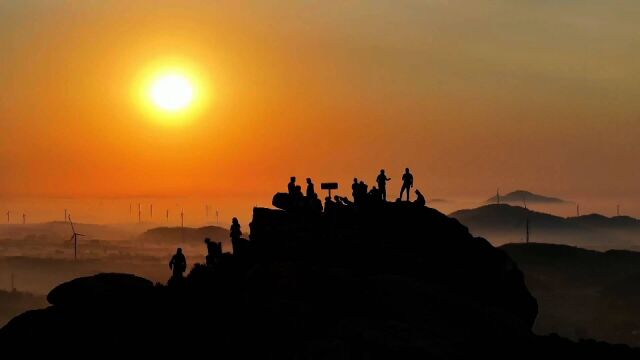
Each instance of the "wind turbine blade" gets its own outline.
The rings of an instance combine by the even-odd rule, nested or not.
[[[73,241],[75,236],[75,234],[71,236],[69,241]]]
[[[80,235],[79,233],[75,235],[79,236],[86,236],[88,235],[81,234]]]

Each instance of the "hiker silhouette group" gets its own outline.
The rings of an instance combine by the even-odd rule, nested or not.
[[[376,177],[376,186],[369,187],[364,181],[354,177],[351,187],[353,200],[343,196],[336,195],[332,198],[329,194],[325,199],[324,207],[315,189],[315,185],[310,177],[306,179],[306,188],[304,194],[301,186],[297,184],[297,178],[292,176],[287,186],[287,193],[277,193],[273,199],[273,205],[285,211],[304,211],[310,213],[320,214],[324,211],[326,213],[340,207],[348,207],[352,208],[365,207],[383,204],[387,202],[387,183],[392,180],[386,174],[383,168]],[[232,245],[233,257],[242,257],[244,253],[248,251],[248,240],[242,238],[242,232],[238,219],[234,217],[230,229],[230,236]],[[220,263],[227,256],[232,256],[228,253],[223,253],[221,242],[215,242],[206,237],[205,242],[207,249],[206,266],[213,267]],[[187,268],[187,262],[181,248],[178,248],[175,255],[170,259],[169,266],[173,274],[169,283],[179,281],[182,277]],[[414,185],[414,178],[408,167],[401,178],[402,182],[400,195],[395,202],[410,202],[410,193]],[[426,204],[426,199],[422,193],[415,189],[416,199],[412,203],[423,208]],[[401,200],[406,193],[406,201]],[[334,184],[336,189],[338,184]]]
[[[369,187],[364,181],[354,177],[351,187],[353,200],[343,196],[325,197],[324,208],[321,202],[318,195],[315,191],[315,186],[311,178],[306,178],[306,191],[304,194],[301,186],[296,183],[296,177],[291,177],[287,187],[288,193],[279,193],[274,196],[273,205],[281,209],[291,211],[304,210],[314,213],[318,213],[330,211],[337,206],[351,206],[359,207],[384,203],[387,202],[387,183],[392,180],[386,174],[383,168],[376,178],[376,186]],[[401,178],[402,182],[400,195],[395,202],[401,202],[406,195],[406,202],[410,202],[410,193],[414,186],[414,178],[409,168],[406,168],[404,173]],[[419,206],[426,206],[426,200],[422,193],[415,189],[416,199],[413,203]]]
[[[172,257],[169,263],[169,267],[172,271],[172,276],[168,283],[171,285],[175,285],[180,282],[183,278],[187,268],[187,260],[181,248],[177,248],[176,252]],[[205,258],[205,263],[207,267],[213,267],[221,263],[225,257],[231,256],[231,254],[223,252],[222,246],[222,242],[217,242],[213,241],[209,238],[205,238],[204,242],[207,249],[207,254]],[[238,219],[234,217],[230,228],[230,235],[232,246],[233,255],[237,257],[242,255],[246,250],[248,240],[242,238],[241,226]]]

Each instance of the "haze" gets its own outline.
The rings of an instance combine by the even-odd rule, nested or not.
[[[416,176],[416,185],[432,198],[487,198],[498,186],[510,191],[521,188],[581,201],[616,198],[639,199],[640,113],[638,106],[640,91],[640,32],[637,27],[640,5],[637,1],[442,1],[359,1],[311,2],[268,1],[244,2],[166,1],[4,1],[0,1],[0,191],[5,206],[32,213],[30,220],[62,219],[63,202],[72,202],[81,221],[127,221],[129,203],[167,201],[156,210],[160,219],[165,208],[189,207],[203,219],[205,202],[224,210],[225,220],[234,212],[248,220],[251,205],[269,205],[274,189],[284,189],[290,175],[322,181],[339,181],[345,195],[352,175],[372,181],[380,168],[388,169],[394,194],[399,188],[400,173],[408,165]],[[168,124],[147,110],[134,93],[144,73],[165,63],[180,64],[195,73],[206,89],[206,102],[178,122]],[[90,210],[103,200],[113,201],[100,211]],[[628,206],[628,215],[640,216],[640,210]],[[592,210],[612,214],[613,207]]]

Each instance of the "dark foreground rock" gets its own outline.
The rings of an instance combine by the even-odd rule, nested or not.
[[[240,256],[226,257],[215,267],[195,266],[187,278],[168,287],[159,285],[151,288],[148,282],[123,275],[102,275],[78,280],[51,292],[49,298],[53,305],[45,310],[28,312],[16,318],[0,331],[0,345],[10,347],[34,342],[61,355],[68,354],[63,345],[73,341],[75,349],[100,349],[101,354],[143,353],[149,355],[194,351],[221,358],[335,359],[464,358],[486,356],[528,359],[560,353],[567,355],[586,353],[617,357],[638,356],[635,350],[598,343],[574,343],[558,337],[537,337],[530,332],[537,314],[537,303],[526,288],[521,271],[504,252],[491,246],[486,240],[472,237],[464,226],[432,209],[402,203],[360,208],[339,207],[328,213],[316,215],[259,208],[254,209],[250,240]],[[126,286],[114,286],[119,280]]]

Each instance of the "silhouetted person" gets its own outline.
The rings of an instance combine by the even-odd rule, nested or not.
[[[378,189],[382,200],[386,201],[386,182],[392,179],[386,177],[385,170],[381,169],[379,174],[376,179],[376,181],[378,185]]]
[[[305,203],[305,198],[300,185],[296,185],[294,189],[293,195],[292,195],[294,207],[299,209],[304,207]]]
[[[230,236],[232,240],[238,240],[242,236],[241,227],[237,218],[235,216],[232,220],[232,223],[230,229]]]
[[[361,196],[364,195],[366,195],[368,192],[368,186],[364,181],[360,181],[359,184],[359,192]]]
[[[359,186],[358,179],[356,178],[353,179],[352,190],[352,196],[355,202],[356,197],[358,196],[359,190]]]
[[[331,211],[335,210],[337,203],[332,200],[330,196],[327,196],[325,199],[324,208],[324,212],[327,213],[331,212]]]
[[[312,193],[308,198],[308,206],[311,211],[312,212],[317,214],[322,213],[323,209],[323,206],[321,201],[316,193]]]
[[[230,229],[230,234],[234,256],[240,256],[241,251],[240,250],[243,241],[247,241],[241,239],[242,234],[241,229],[238,219],[234,216]]]
[[[178,248],[176,254],[174,254],[169,263],[169,267],[173,272],[173,278],[182,278],[183,274],[186,270],[187,266],[186,258],[182,252],[182,248]]]
[[[353,206],[355,202],[351,202],[347,197],[343,197],[336,195],[334,197],[336,204],[344,206]]]
[[[417,199],[413,203],[419,206],[425,206],[426,204],[426,200],[422,193],[418,190],[416,188],[415,192],[417,196]]]
[[[313,182],[312,182],[311,178],[307,178],[306,181],[307,182],[306,195],[309,199],[313,198],[313,195],[317,194],[315,192],[315,191]]]
[[[207,247],[207,251],[208,253],[206,257],[206,262],[207,266],[213,266],[218,260],[222,254],[222,250],[221,245],[223,244],[216,242],[212,242],[210,238],[206,238],[204,241]]]
[[[382,201],[382,196],[380,190],[374,186],[371,189],[368,194],[370,201],[374,203],[378,203]]]
[[[292,177],[291,176],[290,181],[288,184],[288,193],[291,195],[293,195],[295,191],[296,183],[296,177]]]
[[[410,172],[409,168],[406,168],[402,178],[403,183],[400,194],[400,200],[402,197],[404,192],[406,191],[407,195],[407,201],[409,201],[410,193],[410,191],[413,186],[413,176]]]
[[[356,194],[354,198],[354,201],[356,205],[363,205],[363,204],[366,200],[366,199],[368,192],[368,185],[362,181],[361,181],[357,184],[356,189]]]

